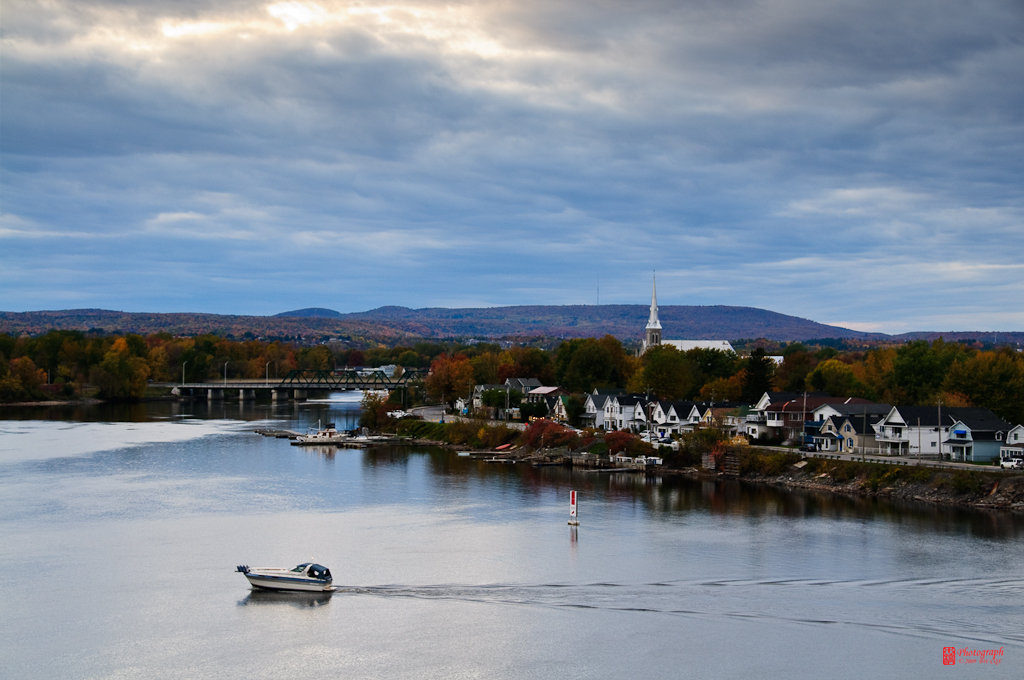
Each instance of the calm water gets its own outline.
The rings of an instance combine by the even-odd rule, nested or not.
[[[936,677],[1024,678],[1024,521],[1018,517],[782,493],[738,485],[648,480],[632,475],[591,475],[555,468],[491,465],[438,450],[310,450],[252,433],[256,427],[276,426],[302,430],[320,420],[353,425],[359,402],[339,400],[295,406],[151,405],[129,410],[6,411],[0,432],[0,675],[12,678],[563,678]],[[310,559],[329,565],[341,590],[328,596],[253,593],[234,565],[289,566]],[[942,666],[942,648],[1003,649],[1000,664]],[[579,489],[581,527],[568,528],[568,490]]]

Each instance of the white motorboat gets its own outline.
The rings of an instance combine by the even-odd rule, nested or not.
[[[236,570],[244,574],[254,588],[273,590],[312,591],[330,591],[334,589],[331,572],[327,567],[314,563],[302,563],[291,569],[283,568],[252,568],[247,565],[238,565]]]
[[[329,423],[324,427],[318,427],[314,431],[312,428],[304,435],[300,435],[296,438],[297,442],[310,444],[335,442],[341,439],[347,438],[348,434],[337,430],[334,423]]]

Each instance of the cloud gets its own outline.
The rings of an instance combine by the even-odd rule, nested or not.
[[[493,304],[590,302],[600,276],[603,302],[645,302],[653,268],[672,304],[752,304],[812,318],[845,318],[863,324],[931,323],[941,312],[916,313],[891,305],[893,284],[925,311],[939,298],[950,317],[998,326],[1023,290],[1011,280],[1024,228],[1024,93],[1021,89],[1024,13],[1016,3],[834,0],[574,2],[314,2],[55,0],[44,4],[13,0],[5,4],[0,138],[4,202],[0,262],[20,282],[52,261],[77,261],[75,291],[90,291],[89,306],[259,313],[306,306],[304,289],[322,305],[354,311],[384,304],[430,306],[461,299]],[[0,308],[23,308],[28,300],[66,299],[66,280],[0,290]],[[296,257],[316,271],[331,271],[339,303],[330,302],[331,285],[294,277]],[[109,271],[142,276],[145,283],[131,290],[110,284]],[[281,293],[250,296],[254,279],[278,286]],[[926,286],[913,278],[941,267]],[[126,250],[140,270],[122,269]]]

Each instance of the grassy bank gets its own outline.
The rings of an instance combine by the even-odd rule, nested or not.
[[[502,426],[487,426],[476,423],[455,421],[443,423],[410,419],[397,421],[394,432],[400,436],[415,439],[427,440],[449,445],[477,449],[492,449],[502,445],[516,442],[522,431]]]

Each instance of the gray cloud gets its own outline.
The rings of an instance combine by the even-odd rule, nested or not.
[[[946,319],[981,329],[1022,327],[1024,287],[1014,255],[1024,243],[1022,75],[1024,11],[1014,2],[766,2],[412,2],[403,5],[321,2],[14,2],[5,5],[0,136],[4,217],[0,223],[0,308],[14,310],[66,306],[262,314],[313,304],[351,311],[388,303],[412,306],[594,302],[599,278],[602,302],[644,302],[652,267],[658,270],[665,304],[747,304],[858,327],[901,330]],[[308,278],[293,275],[296,261],[309,268]]]

